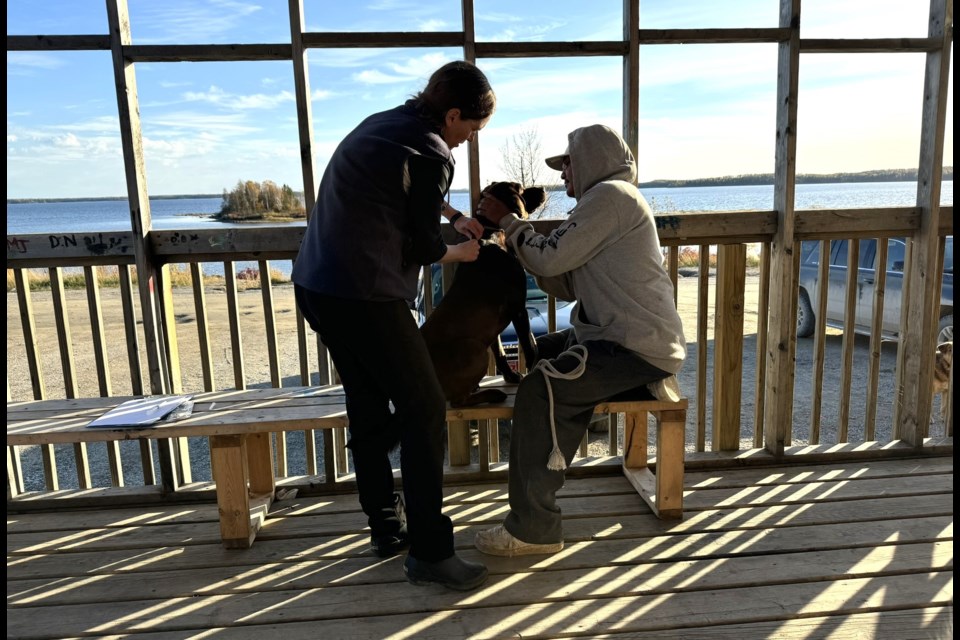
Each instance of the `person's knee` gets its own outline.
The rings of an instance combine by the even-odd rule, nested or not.
[[[540,405],[548,401],[548,394],[543,372],[539,370],[535,370],[524,377],[519,384],[517,390],[515,400],[515,411],[520,407],[529,404],[536,405]]]

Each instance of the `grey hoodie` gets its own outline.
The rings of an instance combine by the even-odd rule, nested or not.
[[[572,160],[574,193],[577,203],[563,223],[547,236],[535,232],[532,225],[516,215],[506,215],[500,222],[522,265],[536,277],[541,289],[559,298],[577,302],[570,318],[578,341],[605,340],[617,343],[639,355],[652,365],[670,373],[678,373],[687,353],[681,320],[674,304],[674,287],[665,270],[655,222],[650,208],[636,186],[637,170],[632,153],[617,133],[604,125],[592,125],[572,131],[568,137],[568,153]]]

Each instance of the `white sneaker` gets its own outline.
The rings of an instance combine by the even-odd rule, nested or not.
[[[508,532],[503,525],[499,525],[494,528],[479,532],[475,536],[475,547],[480,551],[489,555],[508,557],[527,555],[550,554],[563,550],[563,542],[543,544],[526,543],[518,539]]]
[[[647,389],[657,400],[675,402],[679,400],[681,396],[678,381],[676,375],[672,375],[653,383],[648,384]]]

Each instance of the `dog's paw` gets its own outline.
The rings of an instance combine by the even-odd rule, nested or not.
[[[450,400],[450,406],[454,408],[475,406],[479,404],[490,403],[498,404],[506,401],[507,395],[503,392],[497,389],[483,389],[464,397]]]
[[[511,369],[501,374],[505,382],[511,384],[519,384],[523,377],[523,375]]]

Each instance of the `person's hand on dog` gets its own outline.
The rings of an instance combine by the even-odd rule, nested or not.
[[[505,203],[498,198],[488,194],[483,194],[478,205],[477,213],[490,221],[490,222],[499,226],[503,217],[510,213],[515,213],[522,218],[526,217],[523,200],[519,195],[513,195],[511,204]]]
[[[447,251],[441,259],[436,262],[439,264],[458,262],[471,262],[476,261],[479,255],[480,245],[476,239],[471,239],[455,245],[447,245]]]
[[[482,224],[474,218],[460,215],[453,225],[454,229],[459,233],[469,239],[474,239],[478,240],[482,237],[484,229]]]

